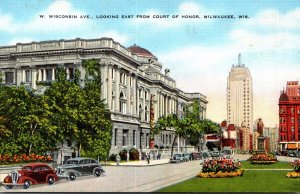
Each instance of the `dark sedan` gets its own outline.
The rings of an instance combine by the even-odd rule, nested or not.
[[[57,173],[58,177],[63,178],[67,178],[72,181],[74,181],[75,180],[77,176],[92,175],[92,174],[97,177],[100,177],[101,174],[105,172],[101,165],[97,162],[99,161],[90,158],[86,158],[78,157],[79,158],[74,158],[67,160],[68,161],[64,164],[57,167]]]

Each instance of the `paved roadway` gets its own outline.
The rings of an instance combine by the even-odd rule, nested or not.
[[[83,177],[79,177],[74,181],[63,180],[55,183],[55,184],[50,186],[46,184],[32,185],[29,189],[25,190],[21,188],[15,188],[8,190],[1,186],[1,190],[7,192],[80,192],[130,192],[153,191],[169,185],[195,176],[201,170],[200,167],[199,160],[176,164],[168,164],[152,166],[142,166],[138,167],[130,166],[105,166],[106,173],[100,177],[89,176]]]
[[[201,169],[200,162],[199,160],[176,164],[165,164],[168,160],[158,160],[156,161],[151,161],[151,165],[147,165],[145,161],[124,163],[119,166],[105,166],[106,173],[100,177],[89,176],[83,177],[77,177],[76,181],[61,180],[50,186],[46,184],[32,185],[29,189],[25,190],[21,188],[15,188],[7,191],[4,187],[0,187],[0,192],[48,192],[151,192],[175,183],[194,177]],[[251,156],[249,155],[234,155],[232,159],[246,160]],[[293,161],[298,158],[278,156],[278,161]],[[165,163],[157,166],[160,163]]]

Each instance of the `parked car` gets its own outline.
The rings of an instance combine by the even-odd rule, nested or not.
[[[31,163],[24,166],[23,166],[21,170],[15,170],[9,173],[4,179],[3,183],[2,183],[6,189],[10,189],[14,187],[15,186],[23,186],[24,189],[28,189],[32,183],[33,184],[47,183],[51,185],[56,181],[58,181],[58,177],[56,174],[54,169],[47,164],[45,163]]]
[[[99,161],[89,158],[85,158],[80,157],[76,158],[73,158],[66,161],[66,163],[57,167],[57,174],[59,178],[67,178],[71,181],[73,181],[75,180],[77,176],[92,175],[92,174],[97,177],[100,177],[102,173],[104,173],[105,172],[101,165],[97,162]]]
[[[205,151],[203,151],[202,153],[201,151],[202,159],[210,158],[208,157],[210,157],[210,153]]]
[[[290,151],[287,152],[287,156],[292,157],[297,157],[297,156],[296,152],[288,150]]]
[[[172,158],[170,160],[171,163],[177,163],[184,162],[184,158],[182,154],[174,154]]]
[[[198,152],[193,152],[189,155],[191,155],[191,159],[193,160],[197,160],[201,159],[201,154]]]
[[[219,151],[212,151],[211,154],[212,157],[220,157],[220,155],[221,155]]]
[[[182,154],[184,159],[184,161],[190,161],[191,159],[191,155],[188,153],[184,153],[186,154]]]
[[[282,150],[280,154],[282,156],[287,156],[288,154],[287,150]]]

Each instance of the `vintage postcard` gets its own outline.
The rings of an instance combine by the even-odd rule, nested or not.
[[[86,0],[1,0],[0,5],[0,192],[7,192],[300,192],[300,29],[300,1],[296,0],[250,0],[246,1],[228,0],[221,1],[197,0]]]

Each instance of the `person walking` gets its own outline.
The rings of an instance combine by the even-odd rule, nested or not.
[[[146,154],[147,162],[149,165],[150,163],[150,154],[148,153]]]
[[[117,166],[119,166],[120,160],[120,155],[118,154],[117,153],[116,158]]]

